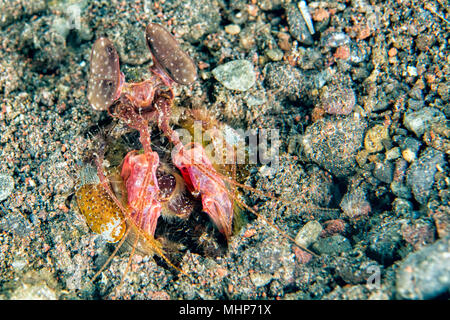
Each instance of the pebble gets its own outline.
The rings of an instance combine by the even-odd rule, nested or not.
[[[416,159],[417,155],[418,152],[422,144],[417,140],[413,138],[409,137],[407,137],[401,142],[400,147],[402,150],[402,156],[406,161],[410,163],[414,161]]]
[[[280,62],[272,62],[267,64],[264,71],[265,75],[265,82],[269,89],[276,91],[281,97],[286,97],[290,100],[295,101],[300,99],[304,96],[306,89],[305,76],[301,73],[299,69],[291,66],[291,65]]]
[[[241,91],[245,91],[251,88],[254,84],[256,80],[256,76],[253,65],[249,61],[245,60],[235,60],[219,66],[212,70],[212,73],[216,79],[218,81],[228,89],[232,90]]]
[[[400,149],[399,147],[395,147],[387,151],[386,152],[385,157],[386,155],[386,160],[394,160],[400,157],[401,155]]]
[[[414,77],[416,77],[418,74],[417,69],[416,67],[408,66],[407,68],[407,72],[409,76]]]
[[[442,112],[435,108],[430,107],[426,107],[420,110],[410,113],[408,113],[404,116],[403,123],[407,129],[416,134],[416,136],[421,137],[424,133],[430,129],[431,125],[445,120],[445,116]]]
[[[176,17],[178,27],[184,27],[187,31],[183,36],[184,39],[190,42],[198,42],[205,35],[217,32],[220,27],[221,18],[220,7],[216,0],[186,0],[173,3],[174,9],[172,12],[172,17]]]
[[[0,232],[9,232],[13,234],[17,238],[23,238],[28,237],[32,228],[32,224],[21,212],[14,210],[9,212],[0,219]]]
[[[273,278],[271,274],[267,273],[251,273],[250,276],[250,278],[253,284],[257,287],[261,287],[267,285],[272,279]]]
[[[0,201],[2,201],[9,197],[12,192],[14,189],[14,179],[10,176],[4,174],[0,174]]]
[[[306,248],[318,239],[323,229],[321,225],[318,221],[314,220],[310,221],[303,226],[300,230],[296,236],[295,241],[296,244],[302,247]]]
[[[349,44],[351,41],[350,37],[346,34],[342,32],[334,32],[326,35],[321,39],[321,46],[328,48],[336,48],[345,45]]]
[[[383,222],[370,230],[368,237],[369,244],[367,250],[367,256],[374,259],[380,263],[387,266],[392,264],[396,260],[400,259],[399,250],[402,243],[401,228],[401,221],[387,218]]]
[[[386,183],[390,184],[393,180],[393,176],[394,166],[391,162],[387,161],[383,162],[376,162],[374,167],[373,174],[377,179],[385,183]]]
[[[289,31],[293,37],[303,44],[308,45],[312,45],[314,42],[310,32],[309,33],[308,27],[297,5],[292,4],[287,7],[286,12],[287,16],[287,20],[289,27]]]
[[[322,118],[306,128],[305,133],[301,141],[304,152],[309,159],[338,177],[346,176],[354,172],[356,165],[356,158],[357,152],[362,144],[364,131],[366,127],[365,121],[356,116],[352,117],[351,117],[327,119],[329,118]]]
[[[413,206],[411,202],[406,200],[402,198],[397,198],[392,202],[392,206],[396,216],[401,217],[406,217],[410,216],[413,210]]]
[[[418,110],[422,109],[424,105],[424,101],[422,100],[418,100],[410,98],[409,100],[408,98],[408,107],[413,110]]]
[[[394,47],[392,48],[388,51],[388,53],[389,57],[393,57],[397,55],[398,52],[396,48]]]
[[[405,184],[400,182],[394,181],[390,184],[390,188],[393,194],[401,198],[408,199],[412,198],[411,191],[409,187]]]
[[[270,49],[266,51],[266,53],[267,57],[273,61],[278,61],[282,60],[282,59],[284,55],[283,51],[282,51],[279,49]]]
[[[331,255],[334,254],[338,254],[349,251],[353,248],[352,247],[349,240],[340,234],[337,234],[330,237],[324,238],[319,239],[318,241],[314,243],[312,248],[316,251],[321,254]]]
[[[354,92],[351,88],[347,87],[337,84],[332,83],[321,90],[320,101],[320,107],[324,110],[329,114],[338,115],[346,115],[350,114],[354,107],[356,103],[356,97]]]
[[[343,211],[344,215],[351,219],[357,219],[362,218],[367,216],[371,210],[370,203],[366,199],[366,193],[363,187],[357,187],[359,188],[350,189],[344,196],[341,201],[340,206]]]
[[[427,51],[434,44],[435,40],[435,39],[434,35],[430,34],[419,34],[416,40],[416,47],[421,51]]]
[[[225,26],[225,30],[228,34],[232,35],[236,35],[240,33],[241,29],[239,25],[234,24],[230,24],[230,25]]]
[[[422,204],[426,204],[431,192],[432,187],[434,183],[434,176],[437,171],[437,166],[445,167],[445,158],[443,153],[429,146],[421,155],[418,160],[413,162],[407,172],[407,184],[410,188],[416,200]]]
[[[431,245],[409,255],[401,264],[397,273],[396,284],[397,294],[400,299],[414,299],[419,300],[436,298],[449,292],[450,288],[450,235]]]
[[[389,137],[388,128],[383,125],[375,125],[375,126],[369,129],[366,134],[364,142],[365,149],[370,153],[378,152],[383,150],[383,143],[382,145],[383,140],[385,140],[389,139]]]

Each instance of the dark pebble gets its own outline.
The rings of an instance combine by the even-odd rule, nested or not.
[[[397,275],[396,288],[398,297],[404,299],[432,299],[450,293],[450,235],[431,245],[409,255],[400,265]]]
[[[301,14],[296,4],[291,4],[286,8],[287,20],[289,26],[289,30],[292,36],[296,39],[303,44],[308,45],[313,45],[313,39]]]
[[[389,221],[387,218],[382,224],[377,226],[370,231],[368,236],[369,244],[367,251],[367,255],[382,264],[386,265],[386,266],[390,265],[395,261],[401,258],[399,250],[401,246],[402,241],[401,228],[401,224],[397,221]]]
[[[309,159],[338,177],[349,175],[354,172],[356,165],[356,155],[358,150],[362,146],[363,136],[367,125],[365,121],[357,117],[347,117],[343,118],[327,119],[323,118],[308,126],[302,140],[302,144],[306,155]]]
[[[265,69],[265,81],[268,87],[276,92],[280,97],[283,96],[288,97],[288,99],[294,101],[298,100],[304,96],[306,91],[304,77],[300,70],[287,64],[279,62],[272,63],[268,63]]]
[[[415,198],[420,204],[425,204],[429,198],[434,181],[434,176],[437,171],[436,165],[443,167],[445,164],[444,154],[429,146],[422,154],[419,159],[413,162],[408,171],[407,176],[407,185],[410,187]]]
[[[312,248],[318,253],[327,255],[340,254],[340,253],[350,251],[352,247],[349,240],[340,234],[337,234],[330,237],[324,238],[319,239],[318,241],[313,244]]]
[[[394,166],[391,161],[390,163],[389,161],[384,161],[386,162],[379,162],[375,163],[375,166],[373,171],[373,175],[379,180],[385,183],[391,183],[393,180],[393,176]]]

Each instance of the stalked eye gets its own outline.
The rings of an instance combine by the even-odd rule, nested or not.
[[[105,110],[116,100],[120,89],[120,71],[119,58],[112,42],[106,38],[100,38],[94,43],[91,54],[90,69],[87,98],[95,110]]]
[[[166,74],[174,81],[183,85],[188,85],[194,82],[197,77],[197,72],[196,67],[193,61],[181,48],[175,38],[171,35],[169,31],[159,24],[151,23],[146,27],[146,40],[153,57]]]

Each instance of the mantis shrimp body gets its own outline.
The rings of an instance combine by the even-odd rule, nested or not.
[[[120,71],[118,54],[111,41],[105,38],[97,39],[92,49],[87,98],[95,110],[105,110],[114,118],[118,119],[139,132],[139,139],[143,147],[142,151],[133,150],[126,154],[119,169],[125,196],[122,200],[114,191],[114,187],[102,172],[102,154],[96,163],[100,184],[77,194],[77,201],[92,230],[96,232],[105,227],[106,220],[100,217],[106,212],[116,212],[123,217],[128,229],[134,231],[136,245],[141,240],[145,241],[150,249],[165,258],[160,245],[154,238],[159,216],[174,216],[185,219],[193,212],[195,198],[201,199],[203,210],[228,240],[232,235],[233,203],[226,185],[209,160],[203,147],[199,144],[184,146],[169,124],[174,96],[172,88],[173,84],[190,85],[197,79],[196,66],[190,57],[182,50],[173,36],[161,25],[150,23],[146,29],[146,38],[149,49],[153,56],[152,77],[138,83],[126,83],[124,75]],[[181,175],[177,173],[175,168],[161,164],[158,153],[152,150],[149,125],[155,123],[174,146],[172,161],[174,166],[180,170]],[[121,229],[115,232],[114,242],[128,234]],[[101,200],[105,210],[91,202]]]

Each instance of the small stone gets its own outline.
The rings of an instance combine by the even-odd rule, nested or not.
[[[406,161],[410,163],[414,161],[416,158],[416,154],[410,149],[406,149],[402,151],[402,156]]]
[[[400,149],[399,147],[395,147],[387,151],[386,152],[385,157],[386,155],[386,160],[394,160],[400,157],[401,155]]]
[[[416,67],[408,66],[407,68],[407,72],[409,76],[414,77],[416,77],[418,74],[417,69]]]
[[[402,198],[397,198],[392,202],[392,206],[396,216],[401,217],[409,217],[411,214],[413,210],[413,206],[411,202],[406,200]]]
[[[318,21],[319,22],[329,19],[330,15],[329,11],[323,8],[317,8],[313,13],[312,17],[314,21]]]
[[[414,250],[418,250],[425,246],[430,244],[435,241],[435,230],[433,226],[431,221],[425,220],[420,219],[413,222],[407,223],[404,224],[401,229],[403,238],[407,243],[411,244]]]
[[[400,147],[402,150],[402,156],[406,161],[410,163],[414,161],[421,146],[421,142],[415,139],[410,137],[406,137],[401,143]]]
[[[269,49],[271,50],[267,50],[266,53],[267,57],[273,61],[278,61],[282,60],[283,56],[284,55],[282,51],[278,49]]]
[[[346,228],[346,223],[341,219],[332,219],[334,220],[329,220],[324,222],[325,227],[321,234],[321,237],[327,237],[336,234],[341,234],[345,232]]]
[[[353,248],[352,247],[349,240],[340,234],[337,234],[330,237],[324,238],[319,239],[318,241],[313,244],[313,249],[319,253],[329,255],[338,254],[349,251]]]
[[[420,110],[410,113],[408,113],[404,116],[403,123],[407,129],[416,134],[416,136],[421,137],[425,132],[429,130],[432,124],[438,123],[445,120],[445,116],[442,112],[435,108],[430,107],[426,107]]]
[[[250,278],[253,284],[257,287],[261,287],[267,285],[272,279],[273,278],[271,274],[265,273],[256,273],[256,272],[250,274]]]
[[[9,196],[12,192],[14,189],[14,179],[10,176],[4,174],[0,174],[0,202],[4,200],[9,197]]]
[[[419,34],[416,40],[416,47],[421,51],[427,51],[433,45],[435,41],[435,37],[431,34]]]
[[[341,201],[340,206],[344,213],[344,215],[353,220],[356,220],[367,217],[371,209],[370,203],[366,200],[366,196],[365,191],[362,187],[359,187],[354,189],[350,189],[344,196]]]
[[[345,45],[352,43],[350,37],[346,34],[342,32],[334,32],[329,34],[328,34],[321,39],[321,46],[328,48],[336,48]]]
[[[398,52],[396,48],[395,47],[391,48],[388,52],[388,56],[390,57],[393,57],[397,55]]]
[[[383,146],[382,141],[385,140],[389,139],[389,137],[388,128],[382,125],[375,125],[374,127],[370,128],[366,134],[364,142],[365,149],[369,152],[371,153],[378,152],[383,150]]]
[[[445,205],[440,205],[437,209],[430,212],[430,216],[433,218],[439,238],[443,238],[449,236],[450,236],[450,207]]]
[[[334,56],[335,58],[345,60],[349,59],[350,55],[350,49],[348,46],[344,45],[337,48],[335,53]]]
[[[367,256],[374,259],[380,263],[387,266],[392,264],[395,261],[400,259],[399,250],[402,244],[401,227],[401,223],[397,220],[387,218],[380,224],[371,229],[368,236],[369,245],[367,249]]]
[[[437,91],[438,93],[444,101],[448,101],[450,97],[450,86],[446,83],[440,83],[438,86]]]
[[[394,166],[391,162],[387,161],[385,162],[377,162],[375,163],[375,167],[373,171],[373,175],[379,180],[386,183],[391,183],[393,180],[393,176]]]
[[[241,29],[239,25],[234,24],[230,24],[230,25],[225,26],[225,30],[228,34],[232,35],[236,35],[240,33]]]
[[[409,99],[408,100],[408,107],[413,110],[418,110],[422,109],[424,105],[424,101],[422,100],[416,100],[411,98]]]
[[[300,246],[306,248],[318,239],[323,229],[321,225],[318,221],[314,220],[310,221],[303,226],[298,233],[295,239],[295,243]]]
[[[410,188],[406,185],[403,183],[397,181],[393,181],[390,185],[390,188],[394,195],[401,198],[409,199],[412,197]]]
[[[235,60],[216,67],[212,72],[217,81],[218,81],[228,89],[232,90],[241,91],[245,91],[251,88],[254,84],[256,80],[256,76],[253,65],[249,61],[245,60]]]
[[[299,264],[306,264],[311,261],[312,257],[313,257],[312,254],[305,251],[297,247],[294,247],[293,250],[295,254],[297,260]]]
[[[282,32],[279,32],[277,36],[279,40],[278,42],[279,48],[285,51],[290,51],[292,46],[291,42],[290,41],[290,35],[286,33]]]
[[[414,196],[417,201],[422,204],[426,204],[427,201],[431,193],[432,187],[434,183],[434,177],[437,171],[437,166],[445,167],[445,158],[443,153],[433,148],[429,147],[420,155],[419,159],[413,162],[408,170],[407,177],[407,184],[411,189]]]
[[[303,73],[299,69],[287,64],[280,62],[271,62],[266,65],[264,70],[265,78],[265,83],[269,89],[275,90],[280,97],[287,98],[292,101],[296,101],[302,98],[305,94],[306,90],[307,82]]]
[[[398,297],[404,299],[418,299],[420,300],[436,298],[449,292],[450,288],[450,237],[447,237],[435,242],[435,243],[409,255],[401,264],[397,273],[396,289]]]
[[[362,146],[363,134],[366,127],[366,122],[357,116],[353,117],[349,116],[344,118],[331,118],[333,119],[322,118],[306,128],[305,133],[301,141],[304,153],[309,159],[338,177],[346,176],[354,172],[356,164],[356,158],[358,150]]]
[[[346,115],[350,114],[354,107],[356,103],[356,97],[354,92],[351,88],[343,86],[339,84],[332,83],[321,90],[320,98],[319,107],[329,114],[338,115]]]
[[[287,15],[287,21],[289,26],[289,30],[292,36],[296,39],[303,44],[308,45],[312,45],[314,42],[307,25],[297,5],[292,4],[287,7],[286,11]]]

